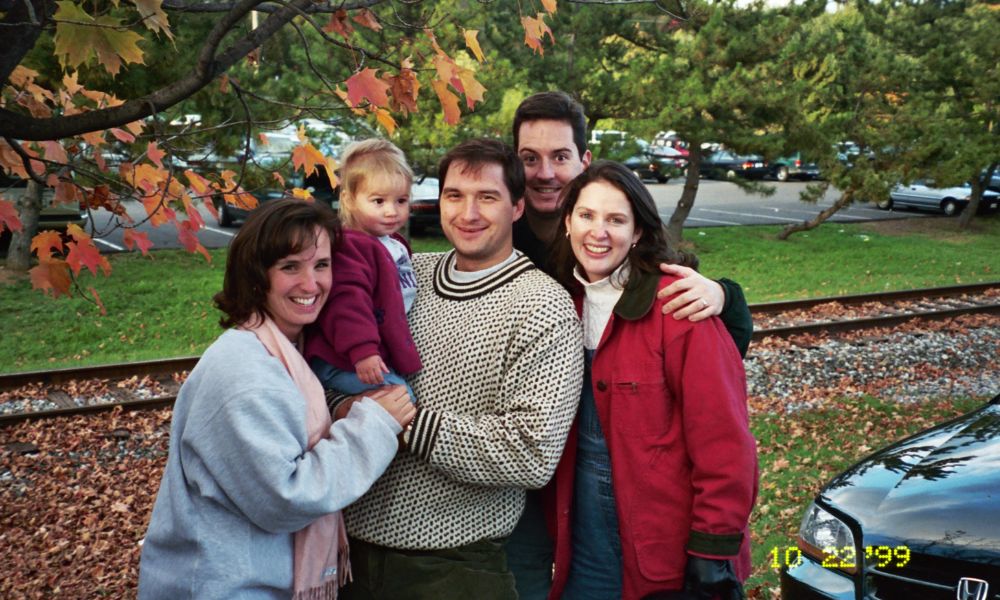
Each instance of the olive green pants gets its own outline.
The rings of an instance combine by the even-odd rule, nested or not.
[[[517,600],[513,576],[507,566],[504,539],[479,541],[457,548],[438,550],[399,550],[372,544],[352,538],[350,542],[350,553],[353,581],[341,590],[340,600],[462,600],[466,599],[485,600]]]

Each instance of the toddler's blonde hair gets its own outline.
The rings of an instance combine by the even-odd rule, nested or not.
[[[414,175],[403,152],[395,145],[385,139],[373,138],[351,143],[341,156],[340,182],[341,186],[339,215],[344,226],[354,228],[356,221],[353,202],[361,187],[371,181],[381,177],[397,177],[405,181],[407,188],[412,184]]]

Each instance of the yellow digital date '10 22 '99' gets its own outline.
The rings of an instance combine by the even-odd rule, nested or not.
[[[868,564],[882,568],[891,564],[897,567],[904,567],[910,561],[910,549],[906,546],[880,546],[865,546],[865,559]],[[828,546],[823,548],[824,558],[820,566],[827,568],[834,568],[851,569],[857,567],[857,557],[855,548],[851,546],[843,547]],[[797,567],[803,562],[802,551],[796,545],[783,548],[773,547],[770,552],[771,558],[771,567],[777,569],[783,566],[790,567]]]

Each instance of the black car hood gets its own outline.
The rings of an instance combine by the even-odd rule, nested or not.
[[[894,444],[866,458],[830,482],[820,495],[821,501],[853,518],[860,524],[865,546],[884,545],[893,546],[906,545],[914,552],[955,558],[970,551],[977,555],[977,561],[1000,565],[1000,395],[983,408]]]

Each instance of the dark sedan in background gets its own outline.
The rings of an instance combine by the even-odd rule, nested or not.
[[[704,177],[719,179],[730,179],[738,177],[746,179],[762,179],[771,173],[768,163],[761,156],[751,155],[740,155],[728,150],[718,150],[703,158],[700,167],[700,174]]]
[[[674,174],[679,173],[682,169],[677,167],[674,160],[661,158],[647,154],[633,156],[623,161],[624,165],[635,173],[638,178],[642,180],[654,180],[660,183],[666,183]]]
[[[982,408],[904,440],[871,455],[829,482],[808,508],[795,546],[786,553],[781,579],[782,599],[890,600],[1000,600],[1000,395]]]

